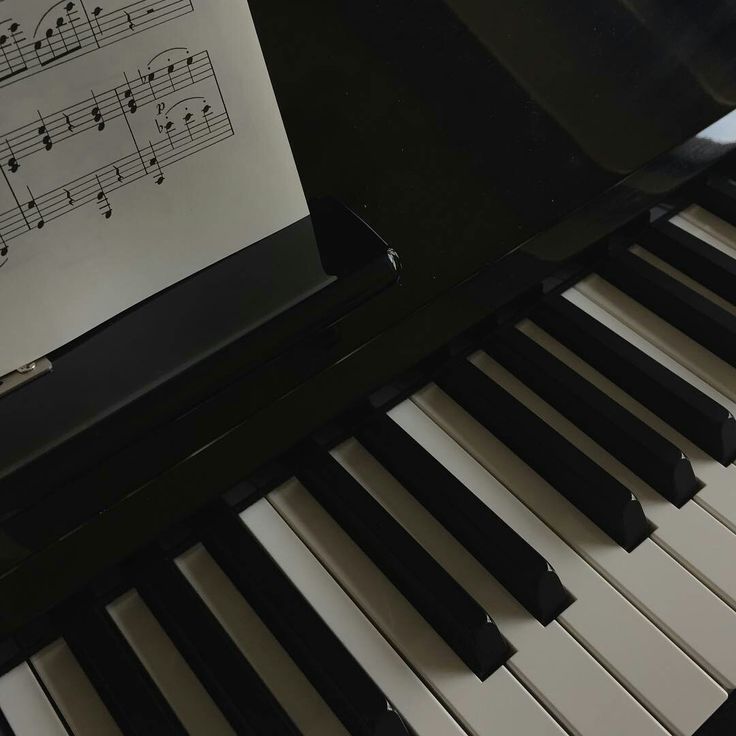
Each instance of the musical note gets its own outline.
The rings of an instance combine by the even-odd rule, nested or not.
[[[135,98],[130,88],[124,91],[124,96],[127,101],[127,107],[130,114],[135,114],[138,108]]]
[[[0,234],[0,256],[3,260],[0,263],[0,269],[7,263],[8,259],[9,247],[6,242],[1,231]]]
[[[37,229],[42,229],[45,225],[45,220],[40,208],[29,186],[26,186],[30,199],[27,203],[27,211],[34,211],[38,214],[38,218],[36,224]],[[26,218],[29,229],[30,229],[30,221]]]
[[[157,177],[155,181],[157,185],[161,185],[165,181],[165,177],[154,148],[153,143],[149,141],[149,145],[152,153],[152,157],[149,161],[150,167],[156,167],[157,171]]]
[[[128,154],[117,160],[106,164],[95,171],[37,197],[28,189],[29,200],[21,203],[10,184],[5,168],[0,166],[0,180],[4,177],[16,204],[15,208],[0,213],[0,231],[6,244],[15,238],[45,225],[71,211],[88,204],[97,203],[99,211],[108,220],[113,212],[109,198],[111,191],[138,181],[151,174],[155,183],[160,186],[166,179],[164,169],[232,136],[233,130],[227,111],[223,108],[222,112],[210,113],[209,127],[196,113],[188,122],[192,130],[171,131],[171,141],[149,142],[142,152],[137,145]],[[50,124],[48,114],[45,119]]]
[[[100,36],[102,35],[102,30],[100,24],[99,18],[102,12],[102,8],[100,6],[96,6],[93,10],[91,14],[94,21],[97,27],[97,31]],[[99,39],[98,44],[99,46]]]
[[[203,116],[209,132],[211,133],[211,128],[209,120],[209,115],[212,109],[210,105],[205,103],[204,107],[202,109]]]
[[[34,48],[38,63],[43,67],[62,59],[81,50],[82,46],[75,28],[72,24],[72,32],[74,36],[72,46],[67,40],[68,31],[66,21],[63,16],[58,16],[53,25],[46,28],[42,38],[35,41]],[[67,12],[69,17],[74,8],[74,3],[67,3]],[[38,33],[40,27],[46,16],[44,16],[37,27],[34,36]],[[49,55],[43,59],[44,50],[44,40],[46,45],[45,53]],[[54,46],[54,41],[57,37],[61,41]]]
[[[38,115],[41,123],[41,125],[38,129],[39,136],[43,136],[42,142],[46,151],[50,151],[53,146],[53,142],[51,136],[48,131],[46,124],[40,111],[38,111]]]
[[[112,209],[106,193],[98,176],[95,176],[99,190],[96,196],[98,207],[105,218],[109,220],[112,215]]]
[[[10,156],[7,162],[10,172],[16,173],[20,167],[20,164],[16,157],[14,152],[7,138],[5,142],[8,149]]]
[[[90,113],[94,121],[97,125],[97,129],[101,132],[105,129],[106,125],[103,114],[100,107],[94,92],[92,92],[92,98],[95,104],[91,110]]]
[[[81,0],[71,0],[63,4],[57,1],[40,19],[33,33],[33,39],[27,43],[20,24],[13,22],[5,29],[0,29],[0,88],[14,83],[21,78],[39,73],[49,66],[63,63],[70,58],[89,53],[123,40],[133,34],[138,34],[163,23],[167,23],[194,11],[193,0],[131,0],[123,7],[108,11],[98,4],[90,13]],[[63,9],[62,13],[52,14],[60,5]]]
[[[186,113],[183,119],[188,132],[192,141],[195,139],[192,133],[191,124],[193,117],[192,113],[189,112],[187,107],[186,109],[185,107]]]
[[[13,22],[9,27],[10,38],[5,34],[0,35],[0,49],[7,71],[0,78],[0,82],[25,72],[27,68],[19,36],[19,23]],[[14,52],[18,53],[14,58]]]
[[[168,121],[164,126],[164,130],[166,134],[172,149],[174,148],[174,144],[172,138],[172,132],[175,128],[172,122]]]

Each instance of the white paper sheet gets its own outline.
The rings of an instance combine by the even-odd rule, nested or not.
[[[0,0],[0,301],[0,376],[48,353],[154,293],[306,216],[308,211],[246,0]]]

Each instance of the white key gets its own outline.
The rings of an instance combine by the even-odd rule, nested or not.
[[[572,423],[484,353],[477,353],[472,362],[488,374],[503,381],[502,385],[551,427],[637,496],[648,519],[658,527],[650,537],[666,549],[700,580],[732,606],[736,606],[736,567],[732,564],[736,557],[736,536],[714,518],[691,501],[679,509],[670,503]]]
[[[576,292],[584,295],[614,316],[663,352],[711,385],[724,396],[736,402],[736,369],[606,281],[597,275],[591,275],[580,281],[563,296],[569,297],[570,292]]]
[[[736,306],[691,277],[647,250],[637,245],[630,247],[630,251],[667,275],[712,302],[725,311],[736,316]]]
[[[432,628],[319,504],[298,482],[290,482],[269,495],[270,502],[382,633],[398,650],[413,668],[471,733],[482,736],[498,733],[551,734],[558,736],[564,732],[506,668],[502,667],[483,682],[461,661]],[[558,638],[565,633],[553,625],[549,646],[545,647],[545,629],[519,606],[486,574],[481,580],[480,587],[487,584],[485,599],[480,601],[515,647],[523,647],[521,671],[527,670],[551,687],[558,677],[558,666],[574,662],[578,673],[585,673],[595,682],[606,678],[605,672],[591,671],[585,658]],[[557,714],[565,724],[575,720],[575,695],[579,676],[565,682]],[[602,710],[616,703],[618,717],[628,714],[626,698],[619,698],[604,686],[604,697],[597,703]],[[649,733],[649,719],[637,709],[631,721],[638,726],[636,732]],[[498,594],[502,597],[495,610],[488,608]],[[496,617],[499,611],[504,615],[506,627]],[[585,723],[575,723],[583,733]],[[522,642],[524,627],[528,638]],[[577,693],[578,699],[585,696],[584,691]],[[558,651],[550,651],[557,644]]]
[[[67,736],[67,732],[28,665],[23,663],[0,678],[0,708],[16,736]]]
[[[31,659],[32,663],[51,697],[75,736],[122,736],[120,730],[72,652],[63,640],[59,639],[42,650]]]
[[[683,450],[691,461],[696,475],[706,486],[697,495],[698,503],[704,506],[732,531],[736,533],[736,496],[733,492],[736,482],[736,464],[725,468],[679,434],[665,423],[606,379],[578,359],[563,357],[574,355],[560,346],[559,355],[583,375],[607,392],[610,396],[637,415]],[[736,404],[615,318],[598,305],[579,293],[568,291],[564,296],[602,324],[733,413],[736,413]]]
[[[396,708],[407,723],[420,736],[463,736],[462,729],[358,608],[267,501],[263,499],[241,513],[241,519],[332,631]]]
[[[655,626],[599,575],[591,565],[599,551],[611,547],[613,543],[504,445],[489,433],[436,386],[428,386],[412,398],[418,407],[406,401],[388,414],[443,464],[477,496],[549,561],[577,600],[557,618],[567,628],[664,722],[676,733],[691,734],[725,699],[725,692],[720,688]],[[729,654],[722,657],[726,663],[732,661]],[[554,531],[569,539],[566,544]]]
[[[697,205],[692,205],[669,220],[674,224],[736,260],[736,229],[732,225]]]
[[[205,734],[209,736],[233,736],[234,731],[138,593],[132,589],[107,606],[107,611],[185,728],[192,734]]]
[[[226,575],[202,545],[197,545],[176,559],[177,566],[206,604],[267,687],[285,710],[301,733],[307,736],[350,736],[344,727],[295,663]]]

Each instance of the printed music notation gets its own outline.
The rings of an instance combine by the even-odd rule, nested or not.
[[[19,22],[11,18],[0,22],[0,89],[70,60],[110,45],[193,12],[192,0],[138,0],[120,7],[108,8],[111,3],[117,5],[113,0],[107,0],[105,5],[97,4],[97,0],[62,0],[48,7],[29,36]]]
[[[93,94],[87,99],[53,113],[38,112],[36,119],[1,136],[0,172],[16,206],[0,214],[0,268],[8,262],[11,242],[24,234],[43,229],[51,222],[88,204],[95,203],[106,220],[114,215],[110,197],[115,191],[148,177],[159,187],[166,181],[165,171],[175,163],[198,153],[232,136],[234,131],[208,50],[191,54],[184,47],[163,51],[151,59],[144,71],[138,70],[135,76],[123,73],[124,84]],[[36,194],[28,184],[20,184],[27,161],[33,157],[54,156],[62,145],[82,136],[99,136],[109,134],[117,121],[117,135],[128,136],[132,145],[128,154],[104,163],[96,169],[52,189]],[[148,137],[143,142],[142,135],[156,132]],[[172,57],[177,53],[182,55],[179,60]]]
[[[0,377],[72,341],[111,318],[217,262],[307,217],[309,213],[247,0],[0,0]]]
[[[0,133],[0,166],[15,174],[27,158],[39,152],[46,152],[72,138],[91,130],[104,131],[107,125],[124,115],[133,116],[141,109],[159,101],[172,92],[180,91],[212,77],[214,73],[208,54],[202,52],[144,73],[139,70],[131,83],[125,74],[125,83],[103,92],[93,93],[90,98],[55,113],[43,115],[39,110],[37,119],[12,131]]]

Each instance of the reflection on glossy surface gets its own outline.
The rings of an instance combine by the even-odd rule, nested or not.
[[[661,0],[603,0],[562,3],[532,0],[511,3],[485,0],[315,0],[253,0],[251,4],[305,186],[310,194],[332,193],[356,209],[400,252],[405,264],[405,283],[425,299],[556,222],[654,158],[711,124],[736,104],[736,2],[665,2]]]

